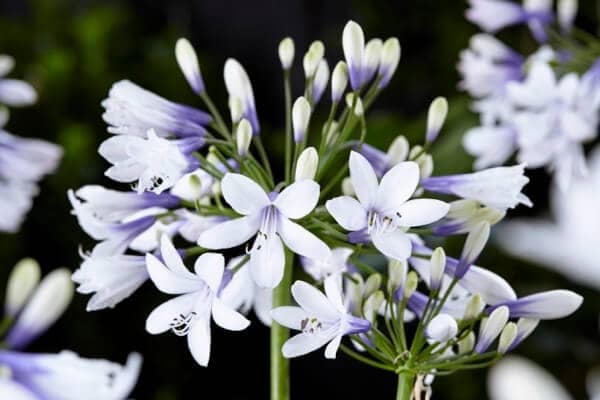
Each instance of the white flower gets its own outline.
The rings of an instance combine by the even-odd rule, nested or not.
[[[415,162],[402,162],[392,168],[378,181],[374,170],[367,160],[359,153],[351,152],[349,163],[352,184],[357,196],[358,200],[348,196],[341,196],[326,202],[326,209],[345,230],[352,231],[348,238],[353,242],[371,240],[376,248],[388,257],[399,260],[405,260],[411,253],[411,242],[404,229],[414,226],[427,225],[440,219],[448,212],[449,205],[439,200],[427,199],[409,200],[415,191],[419,181],[419,168]]]
[[[331,250],[331,255],[326,259],[312,259],[309,257],[302,257],[302,265],[305,271],[317,281],[321,281],[330,276],[337,276],[341,280],[342,274],[348,271],[348,260],[353,251],[352,249],[340,247],[341,248],[335,248]]]
[[[331,359],[335,357],[343,336],[370,331],[370,323],[366,320],[348,314],[344,305],[339,285],[335,276],[325,279],[325,295],[314,287],[303,281],[296,281],[292,286],[292,295],[300,307],[292,306],[279,307],[271,311],[272,318],[282,325],[302,332],[286,341],[282,349],[283,355],[288,358],[300,356],[316,350],[329,342],[325,351],[325,357]]]
[[[163,237],[161,241],[161,254],[164,264],[151,254],[145,255],[149,275],[153,282],[160,291],[178,296],[153,309],[146,322],[146,330],[152,334],[157,334],[172,330],[177,336],[187,336],[189,350],[196,361],[203,366],[207,366],[209,361],[211,340],[210,327],[211,317],[215,323],[225,329],[236,331],[244,330],[250,323],[246,318],[220,300],[217,296],[222,281],[224,269],[224,260],[222,255],[214,253],[204,253],[196,261],[194,267],[195,273],[190,272],[183,263],[177,251],[171,243],[168,237]]]
[[[137,181],[137,192],[152,191],[156,193],[160,193],[174,185],[184,174],[189,166],[189,162],[180,148],[175,141],[171,141],[158,137],[153,130],[149,130],[146,139],[137,136],[119,135],[108,139],[101,144],[99,150],[100,155],[114,165],[105,171],[105,175],[118,182],[128,183]],[[203,144],[201,138],[199,140],[192,150],[199,148]]]
[[[280,193],[267,194],[257,183],[240,174],[227,173],[222,181],[222,189],[224,198],[233,209],[244,216],[220,224],[202,233],[197,241],[200,246],[210,249],[219,249],[235,247],[247,241],[256,235],[256,239],[248,251],[250,255],[250,269],[254,280],[259,286],[273,288],[277,286],[283,277],[284,267],[284,253],[282,242],[292,251],[300,255],[324,259],[329,256],[330,250],[320,239],[292,220],[302,218],[312,211],[318,202],[319,186],[315,181],[303,180],[292,184]]]

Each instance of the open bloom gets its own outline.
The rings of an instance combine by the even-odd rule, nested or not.
[[[356,242],[371,240],[376,248],[388,257],[399,260],[404,260],[410,255],[412,247],[411,242],[405,231],[410,227],[430,224],[442,218],[448,211],[449,205],[439,200],[427,199],[419,199],[409,200],[415,191],[419,181],[419,168],[415,162],[401,162],[392,168],[378,181],[374,170],[365,157],[354,151],[350,155],[349,165],[352,184],[358,199],[348,196],[341,196],[327,201],[326,208],[336,221],[345,229],[351,232],[349,240]]]
[[[339,248],[335,248],[331,250],[331,255],[326,259],[312,259],[308,257],[304,257],[301,259],[304,270],[316,280],[321,281],[330,276],[337,276],[340,280],[344,272],[348,272],[349,269],[348,260],[353,251],[352,249],[341,247]]]
[[[10,378],[4,376],[0,378],[0,398],[9,400],[123,400],[127,399],[134,387],[140,371],[142,360],[141,356],[136,353],[129,354],[126,365],[122,365],[102,359],[85,359],[70,351],[63,351],[57,354],[31,354],[2,350],[0,354],[0,365],[8,369]]]
[[[145,255],[149,275],[153,282],[160,291],[178,296],[157,307],[149,316],[146,322],[146,330],[152,334],[157,334],[172,330],[177,336],[187,336],[188,346],[193,357],[201,366],[207,366],[209,361],[211,340],[210,325],[211,317],[222,328],[234,331],[244,330],[250,323],[246,318],[222,301],[217,295],[222,282],[224,270],[224,259],[222,255],[214,253],[204,253],[196,261],[194,267],[195,273],[190,272],[183,263],[179,254],[170,241],[168,237],[163,236],[161,242],[161,255],[164,263],[151,254]]]
[[[369,321],[354,316],[348,313],[344,305],[338,281],[335,277],[330,277],[325,280],[325,294],[307,283],[302,281],[296,281],[292,286],[292,295],[300,307],[292,306],[279,307],[271,311],[272,318],[282,325],[302,332],[286,341],[282,349],[283,355],[288,358],[300,356],[313,351],[328,343],[325,352],[325,357],[331,359],[335,357],[343,336],[348,335],[362,333],[369,331],[371,326]]]
[[[256,235],[253,245],[247,250],[250,255],[250,269],[253,278],[259,286],[273,288],[277,286],[283,277],[284,269],[284,253],[282,242],[293,252],[303,256],[325,260],[330,254],[329,248],[316,236],[292,220],[302,218],[312,211],[318,202],[319,188],[317,183],[308,179],[293,183],[280,193],[267,194],[257,183],[240,174],[227,173],[221,183],[224,198],[234,210],[244,216],[220,224],[202,233],[197,241],[200,246],[210,249],[220,249],[238,246]]]

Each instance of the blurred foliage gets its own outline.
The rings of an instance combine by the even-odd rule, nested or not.
[[[177,68],[172,49],[177,36],[188,36],[198,49],[207,88],[223,109],[226,97],[221,78],[221,66],[228,55],[242,60],[254,83],[258,109],[270,153],[282,150],[283,95],[276,47],[280,39],[290,34],[296,41],[297,61],[312,39],[323,38],[331,66],[341,55],[341,32],[346,19],[357,19],[369,37],[398,36],[402,44],[402,61],[390,87],[379,98],[368,118],[368,142],[386,148],[397,134],[405,134],[414,145],[422,141],[428,104],[437,95],[447,96],[451,107],[448,122],[434,148],[436,174],[468,172],[473,161],[460,146],[463,132],[477,123],[477,117],[469,112],[469,99],[455,88],[459,78],[455,68],[459,52],[477,30],[463,19],[464,2],[416,1],[267,1],[142,1],[0,0],[0,52],[13,55],[18,63],[13,75],[31,81],[40,92],[40,102],[31,108],[14,110],[7,129],[24,136],[36,136],[56,142],[65,148],[65,157],[58,172],[44,181],[41,194],[20,234],[2,236],[0,247],[5,267],[0,270],[0,281],[4,281],[11,266],[23,256],[34,256],[47,271],[65,264],[74,270],[79,262],[78,245],[87,250],[92,246],[71,215],[65,191],[90,183],[111,184],[102,175],[106,165],[96,153],[97,145],[107,137],[100,104],[114,81],[127,78],[170,99],[194,105],[199,105]],[[130,349],[140,351],[146,356],[141,381],[133,397],[158,400],[219,397],[237,399],[266,398],[268,387],[268,333],[258,322],[242,334],[213,329],[213,355],[209,369],[199,368],[191,359],[184,340],[173,335],[150,336],[144,332],[144,321],[151,309],[165,299],[147,284],[137,294],[114,310],[85,313],[86,298],[78,295],[64,318],[31,348],[35,351],[53,352],[67,347],[88,356],[123,360]],[[584,396],[584,373],[598,361],[598,294],[587,288],[579,287],[546,270],[509,258],[491,247],[479,263],[504,275],[521,294],[559,287],[574,289],[587,297],[582,310],[569,319],[544,324],[518,351],[550,369],[579,399]],[[359,364],[341,355],[337,361],[326,361],[319,352],[292,362],[294,398],[351,398],[378,393],[377,398],[392,398],[396,378]],[[476,371],[437,379],[436,399],[485,399],[485,371]],[[540,207],[533,211],[518,209],[516,214],[542,213],[547,202],[548,179],[542,171],[533,171],[526,191]],[[523,33],[511,33],[506,36],[530,51],[532,44]],[[296,96],[303,90],[302,74],[297,62],[293,87]],[[581,14],[584,25],[591,25],[592,7],[586,3]],[[449,242],[455,256],[460,250],[461,240],[455,239]]]

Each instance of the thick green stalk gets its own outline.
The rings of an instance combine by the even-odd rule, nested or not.
[[[271,400],[289,400],[290,393],[289,360],[284,357],[281,350],[284,343],[289,337],[289,330],[273,321],[271,326],[270,353],[271,394],[270,396]],[[273,308],[281,306],[286,306],[290,304],[290,290],[292,278],[293,255],[290,251],[286,251],[286,259],[284,276],[281,282],[273,291]]]
[[[397,389],[396,400],[410,400],[412,392],[414,387],[415,379],[415,374],[408,372],[404,372],[399,374],[398,375],[398,380]]]

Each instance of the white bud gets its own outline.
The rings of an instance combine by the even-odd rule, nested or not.
[[[342,193],[347,196],[354,196],[355,194],[354,188],[350,177],[347,177],[343,179],[342,184]]]
[[[472,265],[479,256],[486,244],[488,240],[490,232],[490,225],[487,221],[483,221],[475,226],[472,231],[469,232],[462,251],[460,261],[457,267],[457,277],[462,278],[467,269]]]
[[[512,322],[508,322],[502,331],[500,335],[497,353],[504,354],[507,352],[514,341],[517,335],[517,324]]]
[[[310,120],[311,112],[311,107],[309,103],[305,98],[301,96],[294,103],[292,109],[292,121],[294,137],[294,141],[298,143],[304,140],[307,128]]]
[[[12,318],[19,312],[27,301],[39,282],[40,278],[40,268],[38,263],[34,259],[26,258],[17,263],[13,268],[9,277],[6,291],[5,306],[5,313]]]
[[[560,26],[564,31],[569,32],[573,25],[578,9],[578,0],[559,0],[557,6],[558,21]]]
[[[378,68],[381,56],[382,51],[383,43],[380,39],[374,38],[376,39],[372,39],[366,44],[364,52],[364,59],[362,67],[363,71],[363,83],[366,83],[371,80]]]
[[[325,48],[322,42],[317,40],[312,43],[305,55],[303,60],[303,64],[306,80],[311,78],[315,75],[318,66],[324,56]]]
[[[387,154],[391,164],[395,165],[401,162],[405,161],[408,155],[410,147],[408,141],[405,136],[399,134],[394,140],[388,149]]]
[[[388,264],[388,276],[387,289],[390,296],[393,296],[395,292],[405,281],[408,268],[406,261],[391,260]]]
[[[73,296],[74,289],[70,271],[64,267],[53,271],[45,277],[35,291],[19,316],[9,335],[7,340],[12,346],[17,348],[39,336],[61,316],[68,306]]]
[[[196,53],[193,47],[188,40],[184,38],[180,38],[176,43],[175,52],[176,59],[186,79],[196,94],[201,94],[204,90],[204,85]]]
[[[362,29],[355,21],[349,21],[344,28],[342,40],[344,54],[348,68],[351,85],[354,90],[358,90],[362,84],[361,77],[363,58],[365,43],[364,34]]]
[[[214,197],[218,197],[221,196],[222,192],[221,183],[220,181],[215,181],[217,182],[214,182],[211,188],[212,193]]]
[[[328,63],[325,59],[321,59],[316,71],[315,76],[313,81],[312,96],[311,101],[312,99],[313,104],[317,103],[320,99],[326,87],[329,80],[330,72]]]
[[[460,355],[468,353],[470,353],[473,349],[475,345],[475,335],[473,331],[472,331],[467,334],[468,335],[458,342],[458,352]]]
[[[517,322],[517,335],[515,343],[511,345],[511,347],[519,344],[531,334],[537,327],[540,321],[536,319],[524,318],[520,318]]]
[[[446,263],[446,256],[443,248],[439,247],[433,251],[430,260],[430,286],[431,290],[436,291],[440,288],[443,280]]]
[[[397,38],[389,38],[384,43],[382,47],[378,73],[380,80],[378,87],[381,88],[387,86],[398,66],[401,54],[401,49],[400,44]]]
[[[368,297],[369,296],[377,290],[379,289],[381,285],[382,279],[381,275],[377,273],[374,273],[369,276],[366,281],[364,287],[364,294],[363,292],[364,297]]]
[[[14,68],[15,62],[14,58],[12,56],[6,55],[0,55],[0,76],[3,76],[7,74]]]
[[[345,62],[339,61],[336,65],[333,71],[332,77],[331,88],[332,92],[331,93],[332,102],[338,102],[346,89],[348,81],[348,68]]]
[[[448,109],[448,105],[447,100],[443,97],[438,97],[434,99],[430,105],[428,112],[427,125],[426,138],[426,142],[431,143],[436,139],[444,123],[447,116]]]
[[[231,119],[234,124],[239,122],[243,115],[244,111],[244,107],[241,99],[237,97],[233,96],[229,98],[229,107],[230,111]]]
[[[313,147],[309,147],[303,150],[298,159],[296,166],[295,177],[295,181],[299,181],[307,179],[314,180],[317,171],[319,159],[317,150]]]
[[[481,325],[480,334],[475,349],[476,353],[483,353],[499,335],[509,319],[509,310],[507,306],[502,306],[495,309],[486,320],[482,321]]]
[[[418,277],[415,271],[411,271],[407,274],[406,281],[404,288],[404,294],[403,292],[404,299],[409,299],[414,293],[415,292],[418,285]]]
[[[323,132],[326,136],[325,141],[325,148],[329,148],[334,145],[336,140],[337,140],[339,133],[339,129],[338,131],[339,126],[338,122],[334,120],[334,121],[331,122],[327,133]]]
[[[206,160],[212,165],[216,167],[222,166],[221,165],[221,161],[214,153],[214,148],[212,145],[210,148],[209,146],[208,152],[206,156]]]
[[[291,68],[294,59],[295,51],[295,47],[293,39],[287,37],[280,42],[278,49],[279,58],[283,69],[287,70]]]
[[[379,309],[385,300],[385,296],[381,290],[377,290],[368,297],[364,303],[363,308],[363,314],[368,321],[374,322],[377,315]]]
[[[243,118],[239,123],[236,130],[236,140],[238,155],[243,157],[247,154],[252,138],[252,127],[249,121]]]
[[[463,318],[463,320],[468,321],[476,319],[481,313],[485,307],[485,303],[483,302],[482,298],[479,294],[475,294],[470,300],[467,304]]]
[[[418,158],[417,163],[419,165],[420,177],[422,179],[426,179],[426,178],[430,177],[433,172],[434,166],[433,157],[429,154],[423,154]]]
[[[458,331],[458,326],[454,318],[447,314],[437,314],[429,323],[426,329],[426,335],[428,338],[441,343],[446,342],[451,339],[455,337]]]
[[[363,115],[364,111],[363,106],[361,99],[357,96],[355,101],[355,94],[353,93],[348,93],[346,96],[346,104],[349,110],[354,110],[354,114],[359,117]]]

